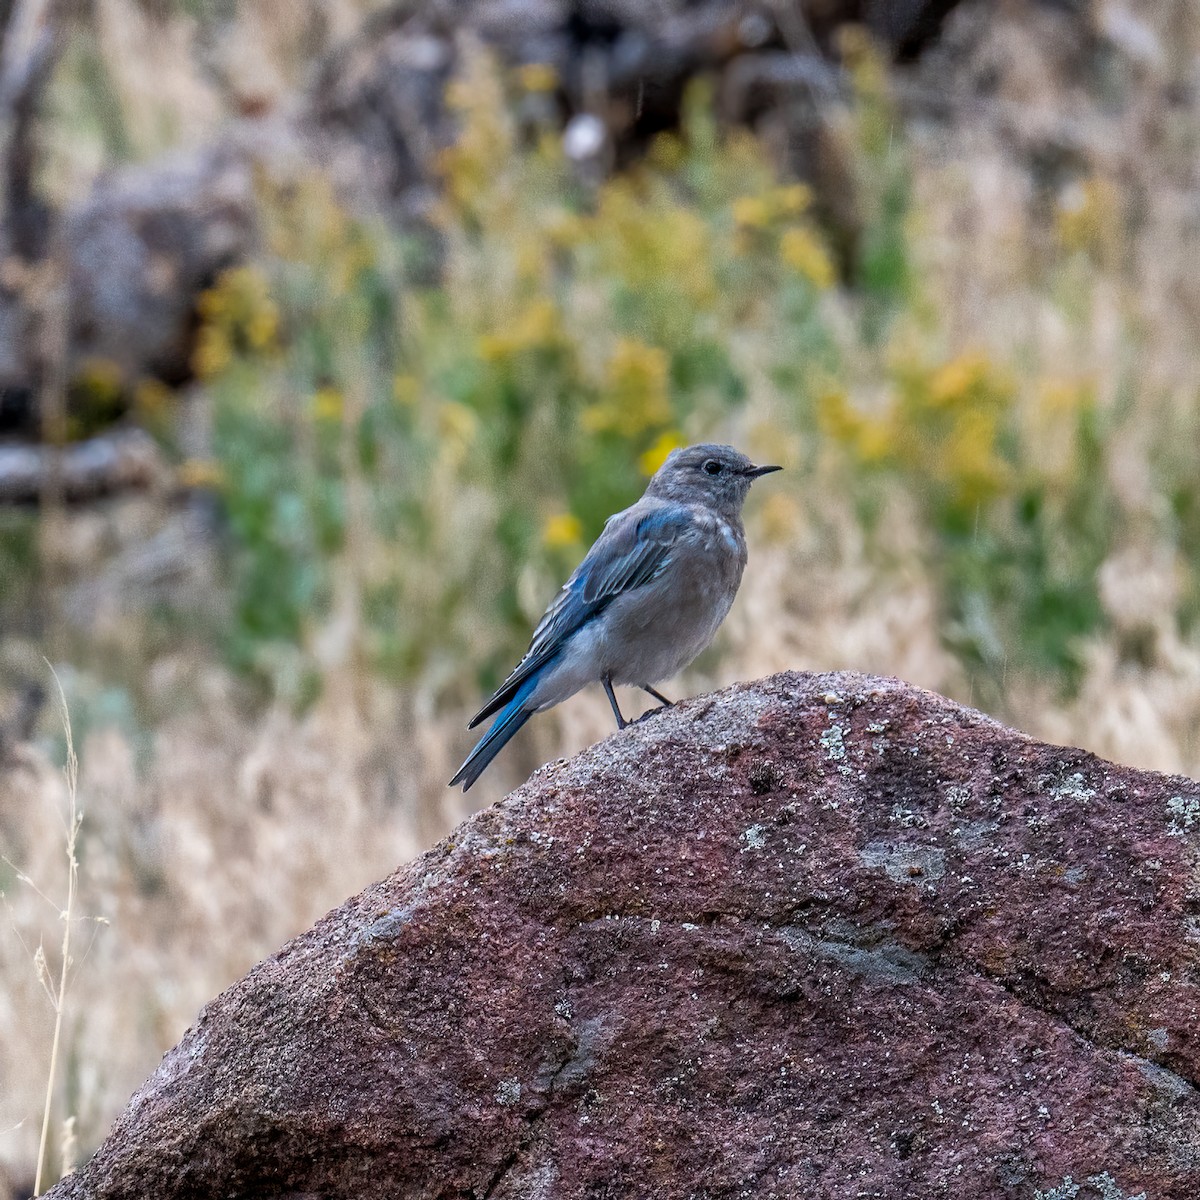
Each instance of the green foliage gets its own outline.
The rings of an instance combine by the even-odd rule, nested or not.
[[[29,510],[0,507],[0,619],[6,627],[22,630],[38,608],[35,602],[38,577],[38,547],[36,514]]]
[[[850,70],[855,98],[853,129],[856,153],[854,161],[856,194],[863,223],[853,255],[853,281],[861,294],[862,334],[868,345],[878,345],[888,333],[892,317],[910,302],[912,277],[907,228],[911,205],[911,182],[903,136],[897,136],[899,121],[889,94],[886,61],[861,31],[851,27],[842,36],[842,48]]]
[[[445,267],[439,285],[413,267],[422,245],[350,216],[323,183],[261,192],[272,252],[255,266],[227,272],[203,300],[194,364],[217,398],[216,464],[192,468],[220,488],[232,537],[230,580],[235,596],[232,660],[294,697],[309,694],[320,667],[322,631],[354,609],[356,652],[379,669],[405,676],[474,658],[492,680],[608,514],[632,501],[671,447],[718,429],[747,400],[747,365],[732,349],[741,339],[763,339],[777,347],[769,367],[788,377],[800,402],[815,365],[828,362],[833,351],[818,309],[833,275],[820,237],[807,218],[807,189],[778,184],[761,149],[746,137],[718,145],[707,96],[693,96],[684,132],[661,140],[643,168],[589,191],[576,182],[555,136],[522,143],[510,119],[505,80],[481,60],[450,93],[463,121],[460,141],[443,157],[444,198],[433,220]],[[507,647],[479,627],[478,613],[500,613],[512,632]]]
[[[842,391],[832,390],[822,397],[820,412],[825,433],[848,450],[857,464],[860,487],[885,489],[899,479],[917,501],[934,542],[935,566],[944,586],[946,639],[981,682],[999,689],[1008,670],[1040,671],[1073,686],[1079,676],[1083,639],[1104,624],[1096,574],[1120,533],[1117,507],[1106,477],[1106,436],[1091,388],[1085,383],[1044,383],[1031,406],[1014,376],[980,351],[969,351],[932,365],[920,355],[902,351],[881,367],[890,377],[889,404],[870,412],[860,411]]]
[[[943,636],[982,687],[1000,694],[1008,671],[1042,673],[1069,688],[1079,678],[1084,644],[1107,623],[1098,583],[1100,565],[1131,536],[1131,519],[1111,483],[1109,454],[1121,435],[1121,405],[1101,405],[1094,378],[1056,373],[954,338],[955,314],[923,292],[912,260],[908,153],[894,126],[882,64],[865,45],[848,46],[856,93],[851,123],[862,230],[848,291],[840,289],[805,186],[780,182],[763,149],[745,133],[718,135],[705,89],[690,93],[682,130],[659,138],[641,165],[592,189],[575,176],[553,130],[517,130],[515,92],[546,83],[531,67],[508,79],[481,58],[450,88],[461,137],[442,157],[442,196],[424,235],[406,237],[349,215],[322,181],[261,191],[271,250],[256,265],[227,273],[204,299],[194,364],[217,396],[216,463],[192,466],[222,492],[233,544],[229,561],[236,616],[229,646],[235,662],[295,699],[311,695],[330,656],[350,654],[396,677],[452,678],[473,661],[488,685],[508,666],[544,605],[610,513],[630,502],[673,445],[710,436],[739,440],[746,426],[789,441],[801,497],[811,468],[836,462],[842,489],[869,531],[903,494],[919,517],[943,599]],[[1110,254],[1102,188],[1097,200],[1061,231],[1062,259],[1044,264],[1045,283],[1086,308],[1088,288]],[[1192,564],[1200,559],[1200,504],[1185,438],[1166,436],[1161,451],[1167,533]],[[1189,568],[1185,608],[1200,610],[1195,569]],[[891,549],[876,535],[873,551],[886,564]],[[495,638],[496,617],[510,630],[507,645]]]
[[[1193,636],[1200,630],[1200,478],[1197,474],[1195,450],[1200,431],[1194,420],[1180,433],[1172,423],[1163,431],[1165,438],[1171,439],[1162,450],[1164,484],[1164,501],[1158,533],[1166,545],[1174,549],[1179,583],[1178,616],[1181,633]]]

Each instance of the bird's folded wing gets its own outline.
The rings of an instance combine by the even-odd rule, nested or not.
[[[546,611],[536,629],[529,648],[519,665],[469,724],[473,727],[505,705],[529,677],[551,661],[570,637],[590,621],[598,617],[613,600],[652,581],[669,565],[672,547],[693,520],[689,508],[655,499],[645,499],[611,518],[589,552]]]

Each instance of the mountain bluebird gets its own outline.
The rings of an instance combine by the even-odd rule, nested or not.
[[[737,450],[725,445],[701,444],[671,452],[636,504],[610,517],[596,542],[546,611],[521,662],[470,723],[470,728],[496,713],[495,721],[449,783],[469,789],[504,745],[533,714],[562,702],[590,683],[603,683],[619,729],[627,725],[613,691],[613,684],[630,684],[647,692],[664,707],[671,703],[651,685],[680,671],[709,644],[733,603],[748,558],[741,510],[753,479],[781,468],[755,465]]]

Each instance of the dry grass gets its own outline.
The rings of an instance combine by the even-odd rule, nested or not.
[[[57,1083],[57,1112],[77,1116],[82,1143],[92,1145],[122,1103],[206,1000],[322,912],[417,851],[416,788],[429,785],[430,768],[397,709],[398,696],[380,697],[367,714],[335,687],[328,702],[302,722],[276,710],[249,724],[218,678],[207,693],[207,711],[163,722],[143,763],[131,741],[112,729],[91,733],[82,744],[79,792],[87,817],[80,842],[79,910],[103,916],[111,925],[81,957],[72,986],[86,1001],[72,1005],[61,1035],[67,1076]],[[0,1152],[10,1164],[33,1164],[36,1146],[32,1099],[44,1082],[53,1020],[24,947],[50,935],[56,916],[32,890],[19,884],[9,891],[10,919],[22,937],[0,937],[0,1033],[6,1085],[0,1095],[0,1130],[23,1123],[5,1136]],[[31,879],[50,879],[62,856],[60,812],[68,802],[67,783],[40,752],[28,751],[0,779],[0,837]],[[388,729],[407,753],[393,754]]]
[[[76,197],[111,160],[145,159],[162,152],[200,144],[231,116],[283,110],[308,78],[314,59],[356,30],[364,17],[387,0],[244,0],[232,5],[171,0],[95,0],[94,4],[75,6],[66,55],[66,69],[59,72],[48,103],[53,119],[47,130],[48,162],[43,183],[61,201]]]
[[[34,1192],[40,1194],[47,1168],[46,1155],[66,1004],[67,984],[73,962],[71,954],[73,926],[76,919],[75,903],[78,883],[78,842],[82,819],[78,804],[78,761],[75,751],[69,712],[61,685],[55,676],[67,750],[65,777],[68,802],[65,826],[65,844],[67,863],[66,898],[59,915],[63,928],[57,986],[53,986],[43,947],[39,944],[35,957],[35,972],[47,995],[54,1013],[54,1019],[35,1177]],[[27,886],[36,887],[27,877],[19,880]]]

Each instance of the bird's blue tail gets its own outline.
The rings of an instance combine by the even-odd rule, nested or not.
[[[471,787],[503,747],[518,731],[537,709],[526,706],[526,702],[539,681],[540,673],[526,680],[506,706],[500,711],[488,731],[480,740],[449,783],[452,787],[462,783],[464,793]]]

